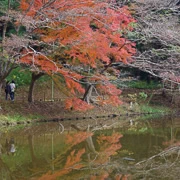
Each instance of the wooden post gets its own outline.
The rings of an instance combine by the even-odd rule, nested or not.
[[[45,91],[44,93],[44,102],[45,100]]]
[[[51,95],[51,101],[54,101],[54,82],[52,78],[52,82],[51,87],[52,85],[51,92],[52,90]],[[52,76],[53,76],[53,75],[52,74]]]
[[[22,100],[24,104],[24,90],[23,92],[23,99]]]

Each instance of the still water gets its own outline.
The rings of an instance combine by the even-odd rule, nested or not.
[[[180,179],[180,117],[145,118],[127,119],[125,120],[116,118],[99,120],[95,119],[88,120],[46,123],[41,123],[23,127],[19,126],[12,128],[5,127],[0,130],[0,180],[53,180],[57,179],[64,180],[121,180],[132,179],[173,180]]]

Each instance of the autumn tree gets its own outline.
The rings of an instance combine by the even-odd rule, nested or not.
[[[20,52],[18,52],[18,63],[28,64],[32,71],[39,72],[44,72],[53,76],[54,81],[66,90],[69,97],[65,104],[67,109],[84,110],[89,107],[91,103],[102,104],[113,104],[117,105],[122,102],[117,98],[121,92],[116,86],[111,83],[106,73],[113,62],[118,62],[120,61],[124,63],[131,61],[131,57],[135,52],[135,44],[123,37],[127,32],[133,30],[132,25],[135,21],[132,17],[130,12],[127,6],[118,7],[116,2],[108,0],[98,1],[99,0],[94,1],[90,0],[84,1],[81,0],[71,1],[37,0],[33,1],[29,0],[21,0],[20,5],[21,13],[16,21],[17,28],[23,25],[26,29],[26,34],[20,44]],[[116,76],[117,72],[114,69],[113,72]],[[96,98],[92,99],[92,94],[96,96]],[[64,59],[65,56],[69,57]]]

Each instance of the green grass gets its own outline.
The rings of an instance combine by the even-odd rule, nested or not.
[[[27,116],[26,116],[19,114],[16,114],[12,115],[0,115],[0,121],[5,122],[11,122],[9,123],[13,122],[11,123],[16,122],[21,122],[26,121],[30,120],[29,121],[37,119],[42,119],[43,117],[43,116],[36,114],[38,115],[34,114],[30,114]]]
[[[144,113],[169,113],[170,111],[170,109],[166,107],[156,106],[141,105],[140,107],[140,111]]]

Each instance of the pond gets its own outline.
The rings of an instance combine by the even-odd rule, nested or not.
[[[180,179],[180,117],[175,117],[149,118],[145,117],[141,118],[135,118],[129,117],[124,120],[123,118],[95,119],[85,120],[44,123],[35,124],[24,127],[18,126],[12,128],[6,127],[0,129],[0,179],[5,180],[55,180],[53,179],[68,180],[119,180],[134,179],[173,180]]]

